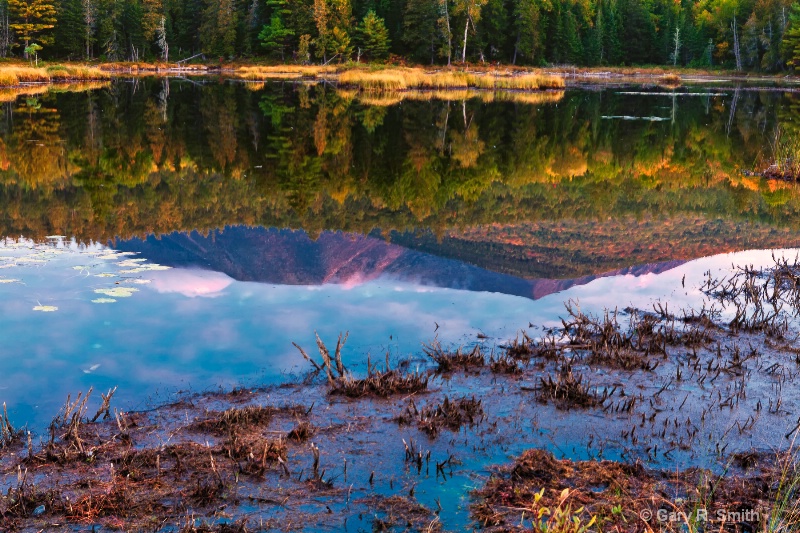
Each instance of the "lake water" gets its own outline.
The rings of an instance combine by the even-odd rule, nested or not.
[[[706,270],[725,271],[733,264],[771,264],[772,249],[793,257],[800,242],[800,188],[795,184],[763,180],[743,174],[769,157],[776,134],[797,135],[800,95],[772,88],[698,86],[676,90],[642,87],[575,88],[555,93],[460,99],[454,94],[360,99],[332,88],[289,83],[247,84],[214,80],[138,79],[80,92],[51,92],[4,102],[0,136],[0,290],[0,401],[7,402],[13,422],[41,429],[70,392],[120,387],[115,400],[125,409],[146,408],[179,392],[273,383],[308,370],[292,343],[313,347],[315,329],[326,341],[349,329],[345,358],[357,372],[367,356],[420,357],[420,342],[474,343],[481,332],[488,346],[502,343],[520,331],[556,324],[566,299],[578,299],[584,309],[644,307],[659,299],[678,306],[702,301],[698,286]]]

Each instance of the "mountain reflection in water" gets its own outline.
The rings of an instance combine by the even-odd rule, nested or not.
[[[350,287],[383,278],[423,285],[473,291],[493,292],[535,299],[578,285],[585,284],[601,276],[659,273],[684,263],[676,261],[636,266],[574,279],[525,279],[484,269],[462,262],[408,249],[375,237],[337,232],[323,232],[314,241],[303,231],[237,227],[231,227],[204,235],[197,232],[173,234],[118,242],[116,247],[120,250],[140,253],[154,261],[176,267],[194,267],[222,272],[237,280],[289,285],[321,285],[331,283]]]

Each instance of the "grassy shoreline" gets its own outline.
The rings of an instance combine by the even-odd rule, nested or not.
[[[345,89],[377,94],[382,92],[445,91],[465,90],[478,91],[507,91],[530,92],[561,89],[570,84],[649,83],[669,87],[676,87],[684,83],[701,83],[714,81],[733,82],[770,82],[782,85],[800,84],[800,77],[731,71],[676,68],[657,66],[633,67],[583,67],[555,66],[538,68],[504,65],[417,66],[412,67],[377,64],[357,64],[307,65],[286,64],[270,65],[240,62],[181,65],[173,63],[123,62],[91,63],[68,62],[51,64],[43,63],[38,67],[19,62],[0,62],[0,87],[14,87],[29,84],[41,84],[76,81],[94,81],[107,80],[115,76],[224,76],[230,79],[254,82],[264,82],[272,80],[294,80],[308,82],[329,82]]]

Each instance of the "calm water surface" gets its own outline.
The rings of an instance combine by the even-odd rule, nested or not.
[[[174,80],[120,80],[100,89],[24,96],[3,104],[0,140],[0,290],[0,395],[16,422],[42,428],[70,392],[119,386],[118,400],[126,408],[144,408],[179,391],[271,383],[307,370],[291,342],[312,346],[315,329],[325,340],[350,330],[345,356],[357,371],[368,353],[419,358],[419,344],[438,335],[443,342],[472,343],[483,332],[488,345],[500,344],[520,330],[556,324],[564,300],[574,298],[590,311],[667,300],[677,307],[702,302],[697,287],[706,271],[727,271],[733,263],[770,264],[773,248],[793,257],[800,242],[800,189],[794,184],[765,181],[742,174],[767,157],[775,134],[797,135],[800,96],[788,92],[728,87],[665,89],[632,87],[460,100],[383,98],[358,99],[328,88],[277,82],[263,85]]]

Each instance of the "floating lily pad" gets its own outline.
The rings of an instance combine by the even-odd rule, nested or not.
[[[148,270],[144,268],[135,268],[133,269],[128,269],[119,271],[120,274],[134,274],[144,272]]]
[[[128,259],[124,261],[120,262],[117,263],[118,266],[125,267],[140,267],[139,263],[147,261],[147,259],[145,258],[136,258],[132,259]]]
[[[102,304],[111,303],[117,302],[117,300],[112,298],[98,298],[92,300],[91,299],[92,303]]]
[[[106,259],[110,260],[117,259],[123,256],[137,255],[133,252],[107,252],[103,254],[98,256],[99,259]]]
[[[35,311],[46,312],[54,312],[58,310],[58,307],[54,306],[36,305],[38,306],[33,307],[34,312]]]
[[[95,277],[100,277],[105,278],[116,277],[116,274],[112,273],[104,272],[103,273],[95,274]]]
[[[5,278],[0,278],[0,284],[1,284],[13,283],[21,281],[19,279]]]
[[[112,297],[130,297],[134,292],[138,292],[138,289],[131,287],[113,287],[115,288],[101,289],[95,289],[94,293],[103,294]]]
[[[154,264],[150,264],[144,265],[140,267],[146,271],[162,271],[171,269],[172,267],[167,266],[153,263]]]
[[[127,279],[126,282],[137,284],[146,284],[151,283],[152,280],[148,279]]]

